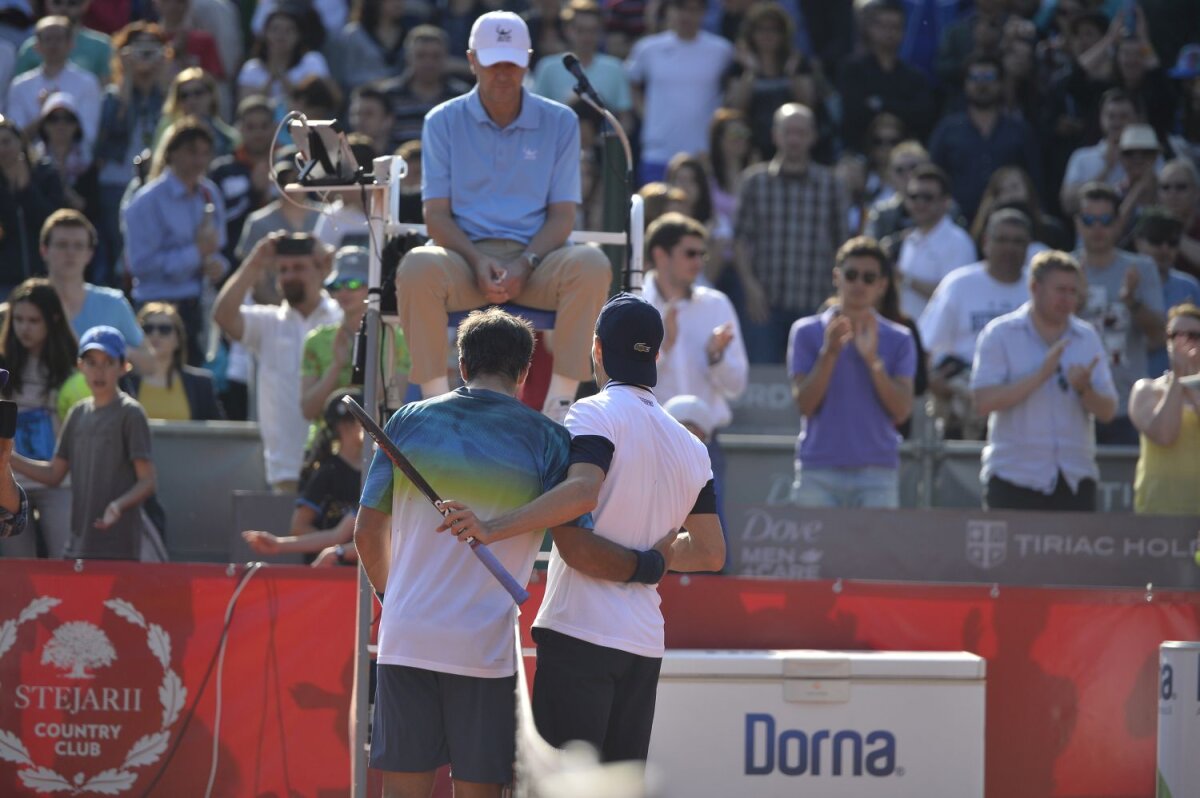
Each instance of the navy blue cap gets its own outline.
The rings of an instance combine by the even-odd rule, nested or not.
[[[664,335],[664,326],[659,312],[649,303],[633,294],[622,292],[612,297],[602,308],[596,322],[595,333],[602,346],[602,362],[604,370],[611,379],[626,383],[648,387],[655,387],[657,380],[656,360]]]
[[[126,351],[126,343],[124,337],[120,331],[110,326],[101,325],[89,328],[80,339],[78,353],[81,358],[87,351],[96,350],[102,351],[115,360],[124,360]]]

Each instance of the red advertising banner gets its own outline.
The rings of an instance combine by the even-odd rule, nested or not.
[[[225,613],[246,569],[220,566],[86,563],[78,573],[69,562],[0,560],[0,795],[203,796],[212,778],[214,796],[343,796],[349,793],[348,718],[353,665],[355,586],[352,569],[262,568],[245,582],[232,615],[223,667],[216,662]],[[669,648],[799,648],[889,650],[968,650],[987,658],[986,798],[1118,798],[1154,796],[1157,648],[1163,639],[1200,640],[1200,593],[969,587],[890,583],[786,581],[672,576],[661,585]],[[543,590],[536,582],[522,616],[526,632]]]
[[[37,794],[203,796],[211,780],[214,796],[297,795],[346,795],[349,781],[348,719],[354,637],[354,579],[350,569],[260,568],[245,581],[232,616],[222,668],[216,659],[228,604],[247,569],[202,565],[157,565],[87,562],[78,573],[70,562],[0,561],[0,796]]]

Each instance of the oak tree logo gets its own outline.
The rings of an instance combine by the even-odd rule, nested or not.
[[[117,766],[92,773],[63,774],[36,762],[20,736],[0,727],[0,760],[17,764],[20,782],[33,793],[51,793],[117,795],[131,790],[139,779],[139,770],[160,761],[170,744],[171,730],[179,718],[187,698],[187,690],[171,662],[171,638],[163,627],[149,621],[134,605],[120,598],[106,600],[103,605],[123,620],[144,631],[148,652],[161,668],[162,677],[156,692],[162,712],[153,719],[157,730],[134,739]],[[67,671],[62,678],[81,680],[95,678],[89,671],[108,666],[117,660],[117,652],[103,629],[86,621],[72,621],[60,624],[42,650],[41,663]],[[77,712],[123,707],[125,711],[141,712],[140,689],[92,687],[85,684],[68,687],[17,685],[16,698],[18,708],[24,703],[35,708],[46,702],[73,715]],[[0,622],[0,659],[16,644],[18,628],[63,603],[59,598],[44,596],[33,599],[16,618]],[[101,734],[86,745],[101,746],[93,740],[118,740],[122,725],[96,724],[74,724],[79,728],[100,728],[117,730],[111,735]],[[38,723],[49,729],[66,727],[66,723]],[[37,736],[61,737],[49,731]],[[130,691],[138,694],[136,701],[129,698]]]
[[[110,665],[116,658],[116,652],[104,631],[93,624],[83,621],[76,621],[63,624],[56,630],[49,643],[45,646],[41,659],[41,664],[51,664],[62,669],[70,669],[65,678],[78,679],[87,679],[94,678],[86,669]]]

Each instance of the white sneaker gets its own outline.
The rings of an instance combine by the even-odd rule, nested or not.
[[[573,402],[572,398],[563,396],[547,397],[542,412],[545,416],[558,423],[563,424]]]

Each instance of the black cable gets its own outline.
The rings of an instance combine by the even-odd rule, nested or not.
[[[164,761],[153,779],[142,794],[143,798],[147,798],[166,772],[167,767],[177,752],[179,747],[194,716],[217,662],[221,649],[227,638],[239,598],[238,591],[258,569],[250,566],[244,573],[235,588],[232,595],[238,596],[228,610],[228,618],[225,622],[215,650],[199,687],[192,705]],[[214,735],[219,730],[214,730]]]

